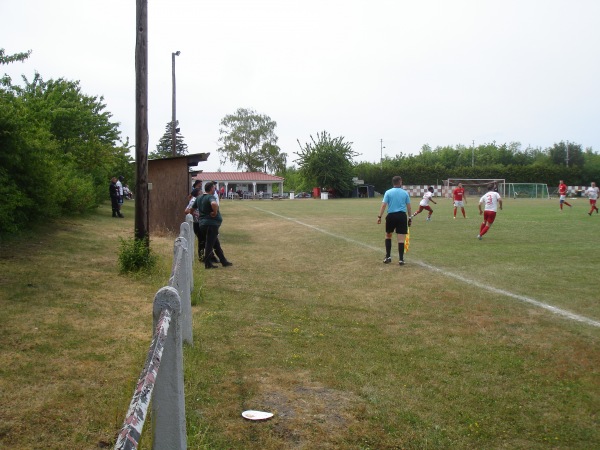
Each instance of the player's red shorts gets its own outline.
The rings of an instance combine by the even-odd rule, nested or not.
[[[596,203],[597,200],[595,199],[590,199],[590,205],[593,207],[595,207]]]
[[[495,211],[491,211],[485,210],[483,215],[484,221],[490,224],[492,224],[494,221],[496,216],[496,212]]]

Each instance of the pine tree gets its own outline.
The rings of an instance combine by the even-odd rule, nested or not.
[[[154,159],[159,159],[171,157],[173,156],[172,151],[172,122],[168,122],[166,126],[166,131],[159,141],[155,151],[149,154],[149,158]],[[179,156],[186,155],[188,146],[183,142],[184,137],[180,134],[178,126],[180,121],[176,121],[176,155]]]

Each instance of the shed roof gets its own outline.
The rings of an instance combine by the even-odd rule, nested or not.
[[[204,181],[231,182],[283,182],[284,178],[267,174],[262,172],[200,172],[193,177],[193,179],[199,179]]]
[[[186,159],[189,167],[197,166],[201,162],[207,161],[211,153],[197,153],[195,154],[190,154],[173,156],[161,158],[149,158],[149,161],[174,160],[179,159]]]

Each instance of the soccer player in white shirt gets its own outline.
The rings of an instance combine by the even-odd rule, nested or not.
[[[599,194],[599,188],[597,187],[595,182],[591,182],[591,186],[586,190],[586,195],[589,199],[590,204],[591,208],[588,214],[589,215],[591,216],[594,211],[594,209],[598,215],[598,207],[596,207],[596,202],[598,198]]]
[[[502,198],[496,190],[495,184],[491,183],[488,186],[488,192],[484,195],[481,198],[478,206],[480,215],[483,215],[483,221],[480,227],[480,233],[476,236],[480,241],[484,233],[485,235],[495,220],[498,207],[502,210]],[[481,209],[483,205],[485,209]]]
[[[414,217],[420,213],[424,210],[427,210],[429,213],[427,219],[427,221],[431,220],[431,215],[433,214],[433,210],[429,205],[430,200],[433,204],[437,204],[433,199],[434,187],[430,186],[423,196],[423,199],[420,201],[419,208],[410,218]]]

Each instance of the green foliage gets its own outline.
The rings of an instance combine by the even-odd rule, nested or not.
[[[118,258],[120,273],[148,272],[152,270],[156,265],[158,258],[152,251],[150,247],[148,238],[142,240],[133,238],[126,239],[120,238],[120,242],[121,246]]]
[[[277,172],[276,175],[284,178],[284,192],[288,192],[293,191],[298,192],[303,191],[307,191],[314,187],[314,183],[307,183],[302,177],[301,172],[296,168],[290,165],[285,171]],[[279,188],[275,183],[272,187]]]
[[[132,160],[128,155],[128,143],[120,146],[116,144],[119,138],[118,123],[111,122],[111,114],[105,110],[102,97],[89,96],[82,93],[78,82],[61,79],[45,81],[37,72],[31,81],[23,77],[24,86],[13,85],[8,76],[2,79],[0,85],[0,190],[3,200],[0,210],[0,232],[13,232],[49,218],[83,212],[95,207],[107,198],[107,184],[113,175],[133,176]],[[0,60],[8,58],[0,51]]]
[[[545,183],[551,186],[556,186],[561,178],[571,185],[588,185],[592,181],[600,179],[600,156],[589,148],[583,153],[579,144],[569,143],[569,166],[565,165],[567,144],[563,142],[546,149],[528,147],[522,150],[519,142],[499,145],[493,142],[475,147],[455,146],[438,147],[434,149],[427,145],[423,146],[420,153],[416,155],[397,155],[392,158],[387,157],[380,163],[360,163],[354,166],[354,175],[368,183],[373,184],[378,192],[382,192],[390,186],[391,178],[399,173],[406,185],[421,184],[441,184],[442,180],[449,178],[503,178],[512,183]]]
[[[17,53],[12,55],[7,55],[4,48],[0,48],[0,65],[5,65],[14,62],[21,62],[29,58],[31,51]]]
[[[565,142],[561,142],[559,143],[555,143],[548,151],[550,158],[555,165],[562,165],[570,167],[583,167],[585,160],[581,145],[573,143]]]
[[[239,108],[235,114],[225,116],[220,123],[220,140],[221,146],[218,150],[222,158],[221,163],[228,161],[237,164],[238,169],[244,169],[251,172],[266,170],[274,172],[285,170],[286,154],[281,152],[277,144],[278,138],[275,133],[276,122],[266,115],[261,115],[250,109]]]
[[[165,128],[165,132],[157,145],[156,150],[149,154],[149,158],[154,159],[159,159],[172,157],[172,133],[173,129],[172,122],[168,122]],[[183,141],[184,137],[180,134],[178,126],[180,121],[176,121],[176,156],[182,156],[188,154],[187,148],[188,148],[187,144]]]
[[[597,184],[600,180],[600,154],[596,153],[593,153],[591,148],[587,148],[584,154],[584,164],[582,173],[582,177],[586,185],[590,182],[594,180]]]
[[[358,155],[352,148],[352,142],[345,142],[343,137],[333,138],[326,132],[317,133],[317,141],[310,135],[311,141],[303,146],[298,140],[300,151],[296,153],[302,176],[305,181],[313,181],[315,186],[327,189],[333,189],[343,196],[347,195],[353,188],[352,178],[353,174],[352,158]]]
[[[18,187],[7,171],[4,167],[0,167],[0,196],[2,200],[0,203],[0,232],[14,232],[18,230],[21,223],[25,223],[28,217],[27,210],[33,210],[33,203]]]

